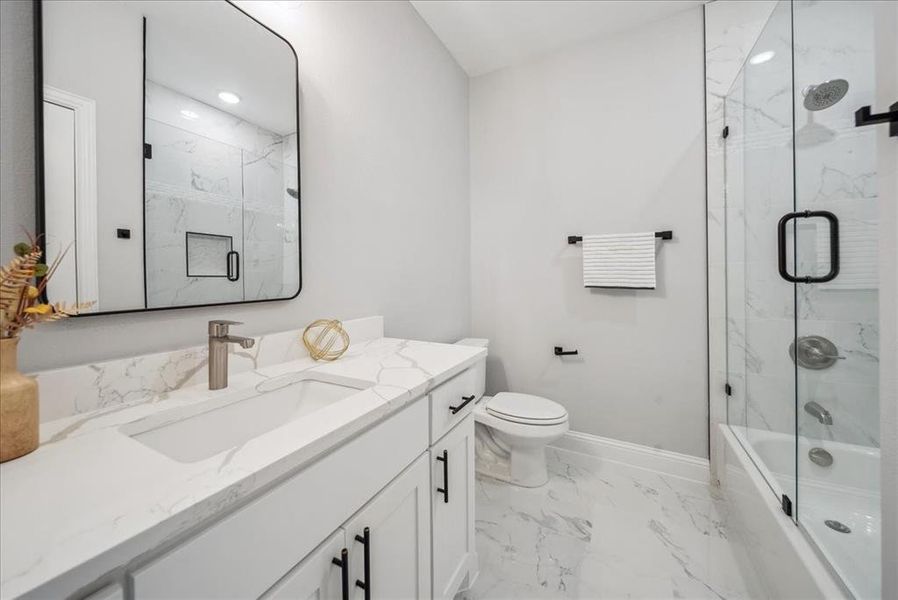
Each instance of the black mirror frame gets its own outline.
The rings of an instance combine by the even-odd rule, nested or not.
[[[122,314],[140,313],[220,306],[225,306],[287,301],[298,297],[303,288],[302,269],[302,223],[301,206],[302,190],[300,132],[300,109],[299,62],[296,50],[288,40],[229,0],[221,0],[226,4],[260,26],[283,42],[293,55],[295,68],[295,95],[297,162],[297,242],[299,255],[298,264],[299,269],[297,290],[292,296],[278,298],[164,307],[129,309],[78,314],[77,317],[91,317]],[[35,229],[41,250],[46,252],[44,237],[46,231],[45,212],[44,153],[43,135],[44,131],[43,114],[43,59],[42,0],[33,0],[34,112],[35,182]],[[146,34],[146,23],[144,18],[144,42]],[[144,208],[145,212],[145,174],[144,176]],[[145,228],[145,215],[141,225]],[[146,252],[144,247],[144,268]],[[146,299],[146,285],[143,295]],[[144,82],[146,81],[144,64]]]

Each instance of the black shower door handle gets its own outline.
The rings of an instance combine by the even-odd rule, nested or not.
[[[238,281],[240,277],[240,256],[237,251],[231,250],[226,254],[227,266],[227,279],[233,282]]]
[[[816,211],[807,210],[798,212],[787,213],[779,220],[777,228],[778,266],[780,276],[787,281],[794,283],[821,283],[831,281],[837,277],[840,269],[839,258],[839,228],[838,219],[835,214],[829,211]],[[829,221],[830,229],[830,268],[828,273],[822,276],[796,276],[789,273],[787,268],[786,231],[787,224],[793,219],[800,218],[813,218],[821,217]]]

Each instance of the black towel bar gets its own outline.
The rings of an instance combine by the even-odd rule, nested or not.
[[[657,238],[664,240],[671,240],[673,237],[673,230],[666,230],[664,231],[656,231],[654,235]],[[582,242],[583,238],[582,236],[567,236],[568,244],[574,244]]]

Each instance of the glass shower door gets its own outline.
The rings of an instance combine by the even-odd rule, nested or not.
[[[897,139],[888,137],[888,124],[855,126],[855,111],[869,105],[874,113],[883,112],[898,96],[894,90],[883,90],[883,82],[892,81],[882,70],[895,68],[898,51],[893,32],[881,28],[882,23],[895,23],[898,4],[887,2],[795,0],[794,4],[795,194],[796,211],[831,212],[838,221],[838,248],[834,248],[831,225],[822,219],[796,219],[794,236],[797,273],[823,279],[838,259],[838,275],[830,280],[796,284],[796,337],[790,350],[796,364],[798,403],[797,438],[798,522],[809,538],[818,546],[856,598],[880,598],[879,392],[878,387],[879,316],[878,295],[878,203],[895,202],[896,198],[881,198],[877,189],[877,166],[896,159]]]
[[[777,497],[795,498],[795,372],[785,351],[794,337],[794,285],[778,277],[776,223],[783,214],[794,211],[792,138],[793,132],[791,29],[791,5],[785,0],[777,4],[725,100],[726,139],[725,143],[726,215],[727,314],[728,422]]]

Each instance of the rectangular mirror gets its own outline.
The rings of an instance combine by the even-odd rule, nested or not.
[[[49,260],[69,248],[47,291],[49,301],[95,302],[92,312],[107,313],[295,298],[301,288],[298,146],[298,71],[296,54],[288,42],[229,2],[223,0],[141,1],[42,0],[39,11],[42,58],[37,67],[43,98],[42,130],[43,156],[37,208]]]

